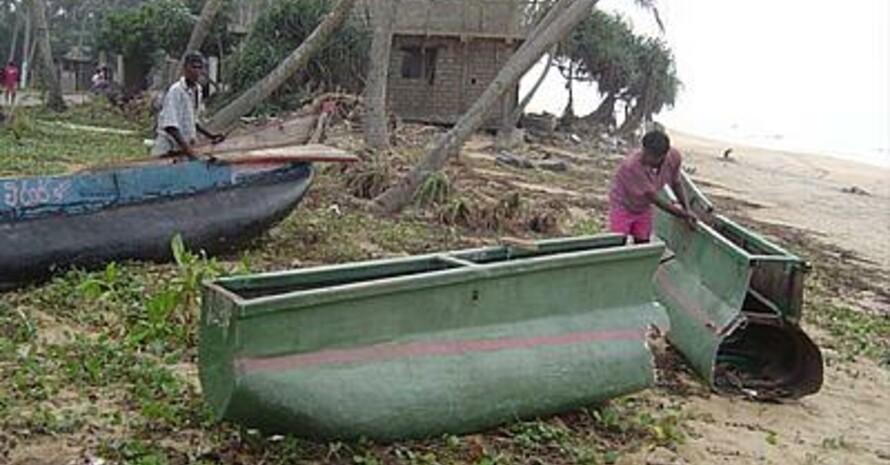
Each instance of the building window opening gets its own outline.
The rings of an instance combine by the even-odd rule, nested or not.
[[[438,49],[431,47],[405,47],[401,49],[402,53],[402,59],[401,74],[404,79],[425,79],[431,86],[435,80]]]

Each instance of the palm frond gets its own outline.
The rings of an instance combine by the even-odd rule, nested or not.
[[[652,13],[661,33],[664,34],[665,32],[665,27],[660,15],[657,5],[657,0],[634,0],[637,5],[642,8],[648,10]]]

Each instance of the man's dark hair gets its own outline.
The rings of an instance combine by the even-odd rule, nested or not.
[[[663,132],[656,129],[645,134],[642,140],[642,144],[645,149],[658,155],[662,155],[666,154],[670,147],[670,138]]]
[[[204,59],[203,55],[199,52],[195,51],[190,51],[184,56],[183,61],[183,66],[191,66],[195,64],[204,65]]]

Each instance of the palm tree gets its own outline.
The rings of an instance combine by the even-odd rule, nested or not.
[[[394,213],[401,210],[410,200],[416,191],[429,175],[441,169],[446,162],[450,154],[455,153],[471,134],[477,130],[484,120],[485,115],[491,111],[505,93],[514,86],[533,64],[539,60],[544,53],[560,40],[582,19],[586,16],[598,0],[559,0],[529,35],[529,37],[511,57],[479,98],[448,133],[442,136],[434,147],[419,164],[412,169],[400,182],[388,189],[374,200],[374,204],[381,213]]]
[[[214,115],[207,125],[215,131],[222,131],[234,123],[242,116],[248,113],[289,79],[295,73],[304,67],[309,60],[324,44],[329,36],[344,22],[356,0],[340,0],[304,42],[300,45],[271,72]]]
[[[400,0],[376,0],[372,5],[373,11],[371,18],[373,29],[373,35],[370,53],[369,69],[364,94],[365,113],[364,118],[364,136],[366,146],[376,150],[386,149],[389,145],[386,110],[388,76],[395,12]]]
[[[629,86],[631,78],[636,73],[638,44],[630,25],[618,16],[605,13],[599,10],[595,10],[577,26],[570,39],[571,44],[567,49],[573,53],[568,58],[578,61],[583,74],[597,82],[597,87],[604,99],[594,112],[582,118],[584,121],[613,125],[615,104],[620,93]]]
[[[548,54],[548,58],[543,70],[536,81],[514,110],[510,118],[510,123],[514,126],[519,122],[526,108],[545,80],[556,59],[557,47],[553,47]]]
[[[59,81],[54,64],[46,15],[46,7],[43,0],[27,0],[27,1],[33,20],[39,48],[42,59],[43,77],[48,93],[48,99],[46,103],[48,107],[56,111],[64,111],[66,106],[63,99],[60,81]]]
[[[185,52],[199,50],[210,30],[213,19],[220,8],[223,6],[224,0],[206,0],[203,6],[200,16],[193,29],[187,46]]]
[[[665,43],[657,39],[646,39],[639,44],[639,49],[637,58],[639,71],[631,83],[624,98],[630,109],[628,115],[618,130],[618,134],[629,134],[635,130],[645,121],[651,121],[652,117],[666,107],[673,106],[679,88],[681,83],[677,77],[674,58],[670,50]]]

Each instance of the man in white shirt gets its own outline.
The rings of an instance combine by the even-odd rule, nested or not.
[[[202,127],[197,120],[197,113],[201,103],[201,94],[199,81],[204,71],[204,58],[199,52],[189,52],[184,58],[182,79],[171,85],[165,96],[162,109],[158,116],[157,125],[158,131],[151,154],[159,157],[185,154],[191,158],[196,158],[197,154],[195,146],[199,132],[210,139],[213,144],[218,143],[226,139],[224,135],[211,133]]]

